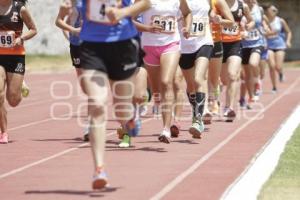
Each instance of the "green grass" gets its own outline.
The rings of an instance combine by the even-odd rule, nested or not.
[[[26,55],[26,68],[30,71],[62,71],[67,70],[72,68],[72,64],[69,55]]]
[[[258,198],[260,200],[300,200],[300,125],[295,132],[292,138],[288,143],[283,154],[281,155],[279,163],[275,170],[268,181],[264,185],[262,189]]]

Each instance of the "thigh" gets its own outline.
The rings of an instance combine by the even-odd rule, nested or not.
[[[5,90],[6,82],[6,72],[4,68],[4,66],[3,68],[0,64],[0,93],[1,93],[0,95],[3,95]]]
[[[98,104],[102,105],[106,103],[108,96],[109,84],[108,79],[106,73],[96,70],[88,70],[84,69],[82,72],[81,82],[84,89],[88,97],[90,102],[92,102],[98,105]]]
[[[147,85],[147,72],[145,68],[141,67],[140,66],[137,70],[136,75],[135,82],[134,80],[135,89],[135,93],[137,96],[141,96],[145,94],[143,93],[146,93]]]
[[[24,75],[20,74],[7,72],[6,76],[7,78],[7,91],[6,89],[7,96],[8,98],[13,95],[21,95],[22,84],[24,79]]]
[[[277,65],[277,66],[281,67],[284,62],[285,58],[285,51],[281,50],[276,52],[275,53],[275,61]]]
[[[176,71],[179,61],[180,55],[179,51],[174,51],[176,52],[172,52],[166,53],[161,55],[161,64],[160,69],[161,75],[160,77],[163,83],[171,83],[173,80],[175,76]]]
[[[276,63],[275,59],[275,55],[274,51],[270,50],[268,52],[268,63],[270,68],[275,68]]]
[[[209,63],[209,59],[205,57],[201,57],[196,60],[195,69],[195,75],[194,73],[195,79],[201,80],[202,81],[206,79],[207,75],[208,67]]]

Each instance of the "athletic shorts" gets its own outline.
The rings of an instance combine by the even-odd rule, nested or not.
[[[144,67],[144,62],[143,60],[145,56],[145,52],[144,51],[141,47],[141,40],[139,36],[138,36],[134,38],[138,41],[139,45],[139,49],[138,60],[138,67]]]
[[[251,58],[252,53],[259,53],[257,54],[262,55],[262,53],[264,49],[264,47],[260,46],[261,47],[247,48],[243,48],[242,51],[242,64],[245,65],[249,64],[250,56]]]
[[[78,46],[70,44],[70,53],[72,61],[72,65],[76,68],[80,68],[80,46]]]
[[[143,51],[144,49],[145,54],[146,54],[144,58],[144,63],[150,66],[160,66],[160,59],[163,54],[174,52],[179,52],[180,50],[180,46],[179,42],[174,42],[167,45],[161,46],[144,46]]]
[[[81,69],[88,69],[97,70],[107,74],[109,79],[117,81],[120,80],[124,80],[130,78],[135,72],[138,65],[138,53],[139,45],[136,39],[130,39],[128,40],[108,43],[102,42],[83,42],[80,47],[80,51]]]
[[[285,51],[285,49],[267,49],[274,52],[275,53],[279,51]]]
[[[223,57],[223,63],[226,63],[228,58],[232,56],[237,56],[241,57],[241,41],[237,41],[235,42],[229,42],[223,43],[223,52],[224,50]]]
[[[221,58],[223,55],[223,46],[222,42],[215,42],[214,45],[212,53],[211,58]]]
[[[264,48],[264,49],[261,55],[261,60],[267,60],[268,58],[268,49]]]
[[[183,69],[186,70],[190,69],[194,67],[195,63],[196,60],[201,57],[206,57],[204,58],[210,59],[213,50],[213,46],[211,45],[203,45],[199,50],[194,53],[190,54],[182,54],[179,62],[179,66]]]
[[[25,55],[0,55],[0,66],[2,66],[5,70],[6,72],[20,74],[20,75],[24,75],[25,73]]]

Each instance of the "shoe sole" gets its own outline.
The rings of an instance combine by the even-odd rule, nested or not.
[[[107,184],[107,180],[103,179],[99,179],[94,181],[93,182],[92,186],[93,190],[99,190],[105,188]]]
[[[230,111],[227,116],[225,122],[233,122],[236,117],[236,115],[234,111]]]
[[[178,127],[176,125],[172,125],[170,129],[171,135],[171,137],[176,138],[178,137],[179,133],[180,132]]]
[[[158,140],[163,143],[169,144],[170,142],[169,138],[164,135],[160,135],[162,136],[159,136]]]
[[[190,127],[189,130],[190,135],[191,134],[193,138],[197,139],[201,139],[201,135],[202,133],[200,131],[193,127]]]

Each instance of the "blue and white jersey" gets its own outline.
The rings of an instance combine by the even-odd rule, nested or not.
[[[263,25],[263,15],[261,10],[259,6],[257,5],[256,5],[252,8],[251,13],[251,15],[255,23],[255,27],[251,30],[247,32],[246,31],[246,36],[242,41],[242,47],[245,48],[252,48],[262,46],[264,46],[264,37],[262,33]]]
[[[276,32],[278,34],[267,39],[268,44],[268,48],[271,49],[277,50],[286,49],[286,43],[284,39],[281,34],[283,28],[282,24],[281,19],[280,17],[275,17],[275,18],[270,24],[272,31]]]
[[[105,9],[108,7],[127,7],[131,5],[131,0],[79,0],[79,4],[78,6],[81,11],[83,20],[82,29],[80,34],[80,38],[82,41],[95,42],[114,42],[126,40],[135,37],[138,33],[135,26],[132,21],[131,17],[127,17],[121,20],[116,24],[112,24],[105,14]]]

